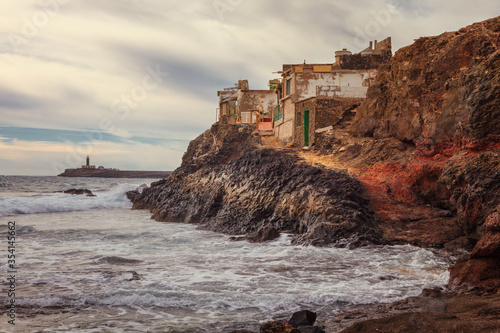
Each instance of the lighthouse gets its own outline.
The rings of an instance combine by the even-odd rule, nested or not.
[[[86,164],[81,166],[82,169],[94,169],[96,168],[95,165],[90,165],[90,158],[88,155],[86,158]]]

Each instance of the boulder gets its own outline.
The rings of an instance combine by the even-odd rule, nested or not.
[[[65,190],[63,193],[74,195],[85,195],[95,197],[95,196],[90,190],[86,189],[68,189],[70,190]]]
[[[140,194],[139,191],[135,190],[131,191],[126,192],[126,195],[128,199],[132,202],[134,202],[137,196]]]
[[[276,238],[280,237],[280,233],[278,230],[271,226],[265,226],[254,233],[248,236],[247,239],[248,241],[256,243],[260,243],[276,239]]]
[[[316,313],[307,310],[303,310],[294,313],[288,322],[290,324],[294,327],[297,328],[300,326],[313,326],[315,322],[317,317]]]
[[[444,249],[450,252],[454,253],[460,251],[464,251],[464,250],[469,252],[472,251],[477,241],[470,237],[464,236],[463,236],[444,244]]]
[[[465,286],[471,288],[476,288],[488,292],[496,292],[500,290],[500,219],[499,206],[496,211],[488,216],[484,225],[485,233],[474,248],[470,256],[461,258],[454,266],[450,268],[450,281],[449,286],[453,288],[461,287]]]

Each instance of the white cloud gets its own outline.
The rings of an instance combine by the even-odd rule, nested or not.
[[[268,80],[277,77],[272,72],[280,70],[283,63],[332,62],[335,51],[348,44],[356,52],[361,48],[355,40],[361,30],[371,39],[381,39],[392,35],[394,49],[413,43],[414,38],[458,29],[471,23],[489,18],[499,10],[496,2],[487,0],[470,1],[362,0],[355,3],[336,0],[285,0],[267,1],[263,0],[221,1],[233,5],[221,17],[211,1],[149,0],[78,0],[64,1],[48,15],[34,0],[2,2],[1,8],[6,14],[0,22],[0,64],[2,71],[0,78],[0,123],[4,126],[78,130],[100,130],[103,119],[109,119],[113,126],[109,131],[125,139],[135,136],[190,140],[214,123],[217,100],[216,91],[232,84],[239,79],[249,79],[251,88],[264,89]],[[115,164],[130,163],[130,167],[153,169],[162,165],[154,157],[161,152],[161,159],[179,161],[179,152],[131,143],[126,150],[120,148],[106,155]],[[158,66],[169,73],[155,89],[151,89],[127,114],[113,112],[112,104],[142,85],[149,68]],[[19,142],[8,150],[12,153],[15,146],[21,152],[28,148]],[[16,35],[22,43],[16,49],[11,42]],[[33,163],[26,154],[18,162]],[[388,9],[391,13],[389,18],[382,15]],[[65,158],[51,154],[51,158]]]

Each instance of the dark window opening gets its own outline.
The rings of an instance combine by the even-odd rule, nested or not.
[[[290,78],[289,77],[286,81],[286,94],[289,95],[292,93],[292,79]]]

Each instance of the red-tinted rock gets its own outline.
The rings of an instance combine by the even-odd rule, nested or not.
[[[463,258],[458,261],[455,266],[450,269],[450,287],[457,287],[465,285],[470,286],[477,287],[483,290],[497,292],[500,288],[500,231],[497,230],[500,223],[499,219],[500,215],[497,211],[488,216],[487,220],[484,226],[486,232],[474,248],[469,258]]]
[[[495,293],[500,290],[500,260],[497,258],[483,258],[467,260],[467,258],[463,258],[454,266],[450,270],[450,278],[449,287],[453,289],[465,286],[465,287],[478,289],[483,291]]]
[[[471,254],[471,258],[476,259],[474,258],[489,257],[500,257],[500,233],[488,232],[482,237],[473,250]]]
[[[381,68],[374,85],[369,89],[367,99],[358,110],[357,114],[353,121],[353,133],[381,138],[395,137],[403,141],[412,140],[417,144],[418,151],[424,156],[433,156],[436,152],[435,143],[466,139],[481,141],[491,135],[498,135],[500,131],[500,82],[499,67],[500,55],[497,51],[500,44],[500,17],[473,24],[456,32],[447,32],[435,37],[424,37],[417,40],[411,45],[397,51],[389,64]]]
[[[272,321],[274,322],[269,322],[262,325],[261,324],[260,333],[300,333],[300,331],[299,330],[294,328],[291,324],[284,322],[276,321]]]

